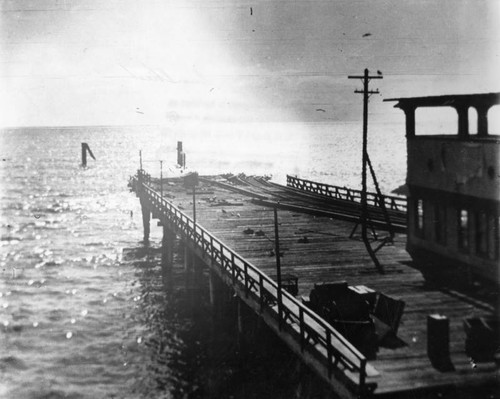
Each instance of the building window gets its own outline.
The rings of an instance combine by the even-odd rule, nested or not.
[[[461,209],[458,213],[458,248],[464,250],[468,250],[469,246],[469,213],[466,209]]]
[[[446,231],[447,227],[446,218],[446,207],[441,204],[435,204],[434,209],[434,225],[436,242],[445,246],[446,242]]]
[[[500,217],[493,215],[488,215],[487,220],[487,226],[486,230],[487,232],[487,239],[488,245],[487,243],[488,258],[492,260],[499,260],[499,254],[500,238],[499,231]]]
[[[498,260],[500,256],[500,219],[497,215],[497,217],[495,217],[495,227],[494,231],[495,249],[495,259],[497,259]]]
[[[418,198],[415,204],[415,234],[421,237],[423,237],[424,229],[424,211],[423,200]]]
[[[482,212],[476,212],[475,235],[476,254],[480,255],[487,255],[488,251],[488,241],[487,220],[486,213]]]

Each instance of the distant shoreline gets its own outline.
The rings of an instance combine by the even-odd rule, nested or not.
[[[66,130],[86,128],[125,128],[129,129],[134,128],[172,128],[172,126],[157,124],[148,124],[144,125],[72,125],[50,126],[38,126],[34,125],[26,126],[12,126],[0,127],[0,131],[10,130],[33,129],[44,129],[51,130],[62,129]],[[361,126],[362,121],[355,120],[353,121],[285,121],[253,122],[240,122],[246,125],[271,125],[280,124],[295,125],[299,124],[304,125],[347,125],[360,124]],[[376,126],[387,125],[399,125],[404,126],[404,121],[390,121],[386,122],[372,121],[368,124]],[[230,122],[217,122],[217,124],[226,125],[234,125],[240,123]]]

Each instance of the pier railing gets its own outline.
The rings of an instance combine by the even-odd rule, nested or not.
[[[360,203],[361,201],[361,191],[348,188],[324,184],[287,175],[287,186],[308,192],[328,197],[334,199]],[[384,195],[379,195],[376,193],[367,192],[367,203],[372,206],[379,207],[383,201],[386,209],[403,212],[407,212],[407,203],[406,199],[400,197]]]
[[[204,258],[208,258],[213,266],[217,266],[220,270],[245,297],[252,297],[259,305],[261,313],[267,311],[278,319],[279,328],[285,328],[298,339],[302,353],[307,348],[326,367],[329,379],[336,370],[346,370],[358,376],[356,391],[360,394],[372,390],[377,386],[373,383],[366,384],[366,374],[367,358],[327,322],[283,289],[278,296],[278,286],[276,282],[215,237],[155,191],[148,184],[151,180],[151,176],[139,169],[137,177],[132,178],[132,188],[148,202],[152,212],[158,216],[162,222],[184,237],[201,253]]]

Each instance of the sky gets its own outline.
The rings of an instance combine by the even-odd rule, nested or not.
[[[76,0],[0,0],[1,9],[0,66],[0,126],[151,125],[166,125],[189,119],[210,123],[293,122],[352,122],[361,120],[361,96],[353,91],[362,87],[360,81],[347,79],[347,75],[360,75],[366,67],[374,74],[380,69],[384,79],[370,81],[370,88],[381,91],[370,98],[370,118],[380,122],[389,122],[402,116],[383,98],[500,91],[500,52],[498,20],[500,16],[500,0]]]

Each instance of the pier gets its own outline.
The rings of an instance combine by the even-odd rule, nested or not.
[[[187,188],[183,179],[154,179],[141,168],[129,183],[141,202],[145,242],[149,240],[152,216],[163,230],[162,261],[164,280],[167,284],[174,248],[183,248],[186,274],[198,269],[208,273],[211,304],[217,302],[217,286],[221,284],[238,298],[238,312],[242,306],[251,309],[296,355],[300,362],[306,365],[341,398],[400,396],[410,393],[457,391],[494,386],[498,380],[498,368],[493,361],[476,362],[465,354],[466,335],[463,324],[465,318],[481,319],[495,315],[494,303],[447,288],[428,284],[417,269],[412,267],[410,258],[404,248],[405,240],[406,200],[395,197],[367,196],[373,241],[383,241],[391,228],[395,233],[390,245],[386,245],[376,254],[384,268],[383,274],[375,268],[355,227],[359,216],[359,194],[354,190],[330,186],[290,177],[286,187],[255,177],[200,177],[198,186]],[[327,320],[314,310],[312,294],[326,286],[345,287],[351,299],[360,297],[371,306],[370,311],[378,321],[375,325],[375,341],[368,345],[348,339],[339,330],[352,324]],[[390,227],[377,211],[379,202],[383,200],[392,220]],[[397,317],[384,317],[383,306],[398,305]],[[274,241],[279,231],[279,247]],[[241,334],[245,334],[244,326],[240,325]],[[438,331],[430,336],[427,331]],[[277,258],[281,267],[277,271]],[[278,223],[274,223],[275,211]]]

